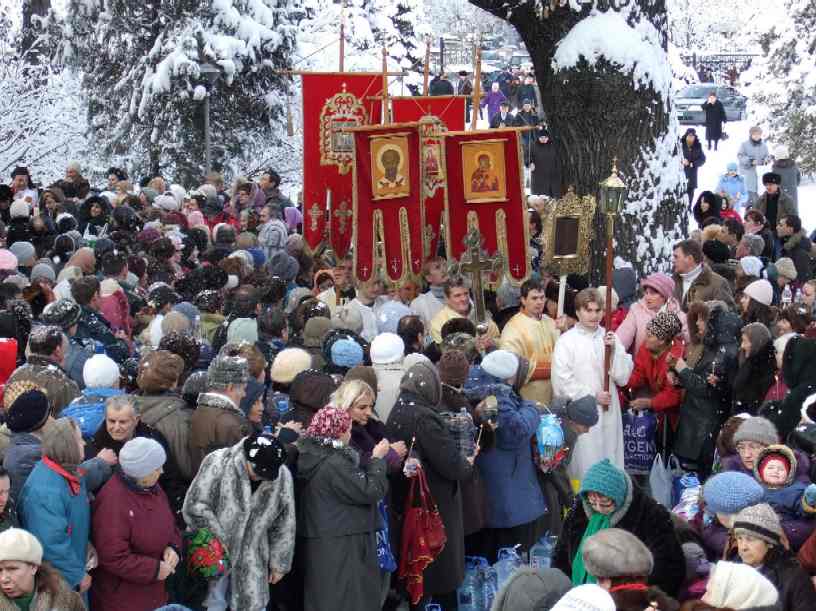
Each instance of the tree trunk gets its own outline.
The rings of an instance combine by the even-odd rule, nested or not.
[[[572,68],[556,72],[552,64],[557,45],[577,23],[589,15],[593,7],[585,4],[580,13],[565,5],[548,11],[547,16],[537,14],[535,4],[542,1],[549,6],[561,3],[536,0],[515,3],[508,19],[507,0],[469,0],[474,4],[513,24],[524,41],[532,59],[548,124],[561,159],[564,190],[573,186],[577,194],[598,196],[598,184],[610,174],[613,157],[617,157],[623,180],[629,188],[628,199],[615,225],[616,253],[633,264],[641,275],[668,267],[673,242],[686,236],[688,211],[683,198],[683,179],[677,149],[674,143],[677,126],[661,96],[650,87],[634,81],[632,74],[602,58],[591,65],[582,59]],[[623,0],[621,13],[631,27],[644,18],[658,30],[664,52],[667,46],[665,0]],[[591,247],[590,281],[595,285],[602,283],[606,251],[604,221],[599,211],[596,220],[596,229]],[[595,0],[595,8],[601,11],[618,9],[605,0]]]
[[[50,0],[23,0],[22,5],[22,35],[20,41],[20,54],[26,57],[28,62],[34,64],[39,63],[40,55],[38,51],[32,48],[38,36],[39,26],[35,22],[34,17],[45,17],[51,9],[51,4]]]

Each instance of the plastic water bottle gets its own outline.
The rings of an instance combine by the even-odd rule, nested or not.
[[[441,605],[433,603],[434,604],[429,604],[425,606],[425,611],[443,611]]]
[[[786,306],[791,304],[793,300],[792,292],[789,284],[786,284],[782,292],[781,299],[782,306]]]
[[[517,568],[523,563],[517,552],[518,545],[512,548],[501,548],[498,552],[498,560],[494,567],[497,577],[497,588],[502,589],[503,585]]]
[[[484,560],[484,564],[480,568],[482,592],[482,599],[483,603],[482,610],[486,611],[490,609],[498,591],[498,577],[495,569]]]
[[[546,535],[530,548],[529,557],[530,555],[530,566],[535,569],[550,568],[552,551],[549,539]]]
[[[463,581],[461,585],[457,590],[457,601],[459,611],[482,611],[483,607],[483,594],[481,589],[480,576],[480,566],[478,558],[466,557],[465,573]]]

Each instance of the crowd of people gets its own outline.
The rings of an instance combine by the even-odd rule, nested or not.
[[[564,288],[539,264],[542,219],[530,208],[534,274],[519,287],[504,282],[486,294],[488,317],[480,321],[468,278],[449,275],[445,258],[430,257],[419,280],[391,287],[380,278],[355,281],[351,254],[339,260],[308,252],[302,236],[303,213],[280,190],[280,177],[272,169],[226,188],[218,173],[190,192],[157,176],[135,183],[120,168],[111,168],[102,188],[92,188],[78,163],[68,163],[64,178],[45,188],[22,166],[0,190],[0,380],[3,384],[0,436],[0,609],[152,610],[159,608],[262,610],[475,609],[461,597],[468,556],[496,564],[508,547],[523,559],[547,536],[557,537],[548,568],[522,567],[501,582],[492,609],[716,611],[731,610],[805,611],[816,608],[816,487],[811,459],[816,451],[816,337],[812,251],[791,193],[778,173],[764,174],[761,196],[749,184],[743,151],[715,190],[701,194],[693,210],[701,228],[673,247],[673,274],[654,273],[640,279],[625,260],[615,264],[610,323],[604,321],[606,290],[570,275]],[[634,416],[656,421],[644,445],[653,447],[656,465],[669,456],[686,503],[661,502],[654,479],[627,466],[633,452],[624,420]],[[682,146],[702,152],[690,130]],[[764,146],[753,129],[746,150]]]

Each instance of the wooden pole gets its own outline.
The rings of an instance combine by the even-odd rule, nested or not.
[[[345,43],[345,16],[346,2],[347,1],[343,0],[341,11],[340,36],[339,41],[339,72],[344,72],[344,65]]]
[[[423,92],[423,96],[429,96],[429,83],[430,63],[430,59],[431,47],[430,36],[426,40],[426,48],[424,68]]]
[[[383,86],[382,95],[382,123],[386,125],[390,123],[389,108],[388,83],[387,56],[387,50],[384,46],[382,49],[382,75],[383,81],[382,88]]]
[[[481,58],[480,41],[477,41],[474,51],[474,78],[472,100],[471,129],[476,131],[481,99]]]
[[[605,332],[611,331],[613,276],[613,260],[614,256],[613,247],[614,221],[614,215],[607,214],[607,246],[606,269],[605,322]],[[610,370],[612,354],[612,348],[605,344],[604,355],[604,367],[603,388],[605,392],[609,392],[610,384]]]

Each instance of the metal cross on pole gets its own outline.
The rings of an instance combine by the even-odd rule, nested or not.
[[[503,257],[497,253],[490,258],[482,249],[482,237],[477,228],[471,228],[463,240],[466,250],[463,254],[460,261],[453,264],[449,270],[449,275],[469,275],[471,279],[471,285],[476,306],[477,322],[487,322],[486,310],[484,298],[483,273],[499,273],[503,271],[504,263]]]

